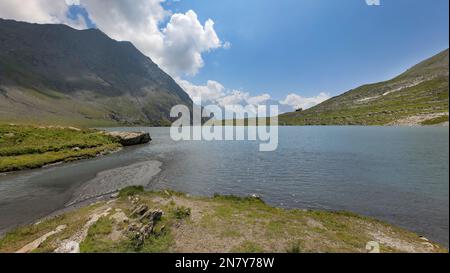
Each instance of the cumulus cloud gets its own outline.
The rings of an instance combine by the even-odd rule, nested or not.
[[[310,108],[319,104],[329,99],[330,99],[330,95],[322,92],[318,95],[314,97],[303,97],[299,95],[291,93],[283,100],[279,102],[283,105],[291,106],[294,109],[300,109],[298,108],[306,109]]]
[[[204,26],[200,23],[195,12],[190,10],[184,14],[173,14],[165,29],[162,32],[164,36],[163,59],[161,65],[170,69],[173,73],[178,74],[183,73],[190,75],[195,75],[204,64],[202,56],[202,53],[207,52],[222,47],[222,43],[214,30],[214,23],[210,18],[205,22]]]
[[[216,81],[209,81],[204,85],[196,85],[186,80],[183,80],[178,78],[177,81],[184,90],[189,94],[191,98],[201,98],[203,106],[211,104],[212,105],[216,105],[222,108],[239,105],[242,106],[251,106],[256,107],[262,105],[269,107],[271,105],[277,105],[279,108],[279,113],[291,112],[299,108],[308,109],[330,98],[329,94],[323,93],[313,97],[303,97],[297,94],[291,93],[283,100],[279,101],[275,99],[268,93],[262,93],[258,95],[252,95],[248,92],[232,89],[228,89],[220,83]]]
[[[219,82],[210,80],[204,85],[196,85],[186,80],[178,78],[176,80],[181,87],[189,94],[191,98],[202,98],[202,104],[215,104],[219,106],[224,107],[230,105],[265,105],[272,97],[268,94],[264,94],[253,96],[248,92],[244,92],[239,90],[227,89]]]
[[[232,44],[220,40],[214,28],[214,21],[209,19],[203,24],[199,21],[196,13],[191,10],[185,13],[173,13],[162,6],[163,0],[81,0],[77,1],[69,0],[0,0],[0,17],[38,23],[62,23],[78,28],[86,28],[86,23],[81,16],[74,20],[68,18],[67,14],[70,4],[79,3],[88,13],[89,17],[99,29],[114,39],[122,41],[131,41],[138,49],[151,58],[167,72],[173,76],[194,75],[204,66],[202,54],[218,48],[229,48]]]
[[[67,12],[68,6],[65,1],[45,0],[23,0],[19,1],[15,0],[0,0],[0,18],[37,23],[62,23],[78,29],[86,28],[86,22],[82,16],[73,19],[67,18]]]
[[[212,103],[216,103],[219,99],[225,96],[225,87],[218,82],[214,81],[209,81],[204,85],[195,85],[188,81],[177,78],[176,80],[181,87],[187,92],[192,99],[197,98],[202,98],[202,104]]]

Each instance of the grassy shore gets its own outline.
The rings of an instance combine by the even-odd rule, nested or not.
[[[422,125],[426,126],[433,125],[438,125],[449,121],[449,116],[447,115],[443,115],[443,116],[435,118],[422,122]]]
[[[105,135],[98,131],[89,129],[81,130],[76,128],[50,127],[40,127],[24,125],[0,124],[0,172],[7,172],[41,167],[50,164],[94,157],[100,154],[109,152],[117,149],[121,146],[116,139]]]
[[[241,253],[264,252],[299,253],[304,252],[365,253],[368,242],[379,243],[381,252],[448,252],[444,248],[413,233],[376,220],[345,212],[332,212],[301,210],[287,210],[268,206],[259,198],[242,198],[231,196],[217,196],[213,198],[195,197],[169,191],[155,192],[143,192],[142,188],[127,188],[121,192],[117,199],[107,202],[100,202],[30,226],[20,228],[4,236],[0,241],[0,252],[53,252],[74,241],[79,245],[78,251],[87,253],[106,252],[148,253],[163,252],[175,253],[196,252],[228,252]],[[150,212],[154,210],[163,212],[163,216],[151,222],[151,232],[143,239],[136,231],[148,226],[149,220],[135,211],[144,206]]]

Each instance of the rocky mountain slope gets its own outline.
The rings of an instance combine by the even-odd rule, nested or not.
[[[402,125],[428,123],[432,121],[448,121],[449,77],[449,53],[448,49],[420,63],[399,76],[388,81],[373,84],[365,85],[345,93],[308,110],[285,114],[280,116],[280,124],[285,125],[384,125],[395,124]]]
[[[64,25],[39,25],[0,19],[0,121],[15,122],[97,125],[118,124],[148,124],[159,125],[168,123],[170,110],[176,104],[192,105],[190,98],[174,80],[147,57],[140,52],[129,42],[120,42],[113,40],[97,29],[76,30]]]

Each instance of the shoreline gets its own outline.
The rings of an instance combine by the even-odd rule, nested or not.
[[[2,142],[0,148],[0,158],[3,162],[0,165],[0,174],[8,174],[20,171],[36,169],[47,168],[65,163],[95,158],[120,151],[123,147],[141,145],[151,142],[151,137],[149,133],[141,132],[119,132],[94,129],[81,129],[73,127],[51,126],[42,126],[20,125],[13,124],[3,125],[0,124],[0,133],[2,137]]]
[[[32,234],[18,235],[26,226],[0,237],[0,252],[13,252],[63,225],[74,232],[73,225],[78,226],[99,213],[105,215],[96,221],[107,221],[115,237],[103,235],[94,235],[90,225],[86,231],[87,237],[78,242],[78,252],[92,252],[170,252],[179,253],[194,252],[199,253],[220,251],[225,252],[250,253],[255,252],[275,252],[290,253],[295,250],[299,252],[363,253],[369,251],[366,247],[366,243],[375,242],[380,245],[380,252],[447,253],[447,249],[416,234],[378,220],[343,211],[325,211],[290,209],[282,209],[266,205],[262,199],[255,197],[245,197],[225,196],[203,197],[193,196],[168,190],[157,192],[145,192],[140,187],[129,187],[114,194],[95,198],[58,211],[32,224],[33,230]],[[149,211],[162,211],[161,226],[157,223],[142,241],[142,246],[135,248],[127,243],[130,227],[136,225],[142,225],[131,213],[144,203]],[[26,252],[54,252],[61,243],[56,237],[47,242],[42,242],[35,248]],[[248,229],[251,223],[254,235],[237,235]],[[121,229],[122,223],[127,223],[128,229]],[[277,223],[277,229],[272,229],[270,223]],[[107,236],[96,243],[99,236]],[[160,243],[155,243],[160,240],[164,244],[162,249]],[[79,218],[87,219],[79,224]],[[147,240],[154,242],[147,246]]]
[[[97,196],[92,199],[88,200],[88,202],[94,202],[96,201],[98,197],[103,197],[108,198],[107,197],[110,193],[111,192],[107,192],[106,195],[106,197],[104,196]],[[400,226],[397,224],[395,224],[395,221],[389,221],[395,225]],[[105,160],[102,158],[101,158],[98,160],[102,162]],[[84,182],[88,182],[92,180],[93,179],[89,179]],[[125,164],[121,166],[127,166],[130,164]],[[369,214],[364,214],[364,213],[361,215],[371,215]],[[346,209],[350,211],[353,209],[348,209],[348,208]],[[429,235],[428,233],[424,232],[424,233]],[[77,205],[78,205],[78,203],[74,204]],[[411,230],[411,227],[408,228]],[[433,237],[431,234],[430,237]],[[139,149],[139,145],[137,148]],[[275,206],[277,206],[276,203]],[[86,163],[89,164],[91,163]],[[207,196],[209,195],[204,195]],[[107,158],[106,156],[105,158]],[[81,162],[83,162],[82,160]],[[58,165],[57,167],[59,167]],[[57,212],[56,210],[55,212]],[[54,213],[53,211],[52,213]],[[385,219],[384,221],[386,221]],[[413,227],[412,229],[414,229]],[[141,160],[140,161],[141,163]],[[176,190],[176,187],[175,188]],[[445,246],[445,243],[444,244]]]

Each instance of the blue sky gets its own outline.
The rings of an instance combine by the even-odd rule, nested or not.
[[[204,55],[205,65],[198,75],[188,80],[200,84],[210,79],[216,80],[228,87],[247,91],[255,95],[265,91],[276,98],[281,99],[291,92],[306,96],[316,96],[320,91],[336,95],[365,83],[375,82],[388,79],[400,73],[414,64],[448,47],[449,0],[381,0],[381,6],[367,6],[364,0],[283,0],[279,1],[265,0],[183,0],[178,2],[169,2],[164,5],[175,12],[185,12],[190,9],[195,10],[201,22],[211,17],[215,23],[215,29],[219,37],[232,43],[231,49],[214,51]]]
[[[0,17],[39,23],[63,23],[79,29],[97,27],[114,39],[130,41],[171,75],[193,97],[200,95],[212,103],[220,105],[239,104],[263,104],[269,101],[276,101],[292,110],[298,107],[307,108],[363,84],[387,80],[399,74],[415,64],[447,48],[449,43],[449,0],[380,0],[382,6],[368,6],[365,0],[110,0],[36,0],[25,10],[20,0],[0,0]]]

